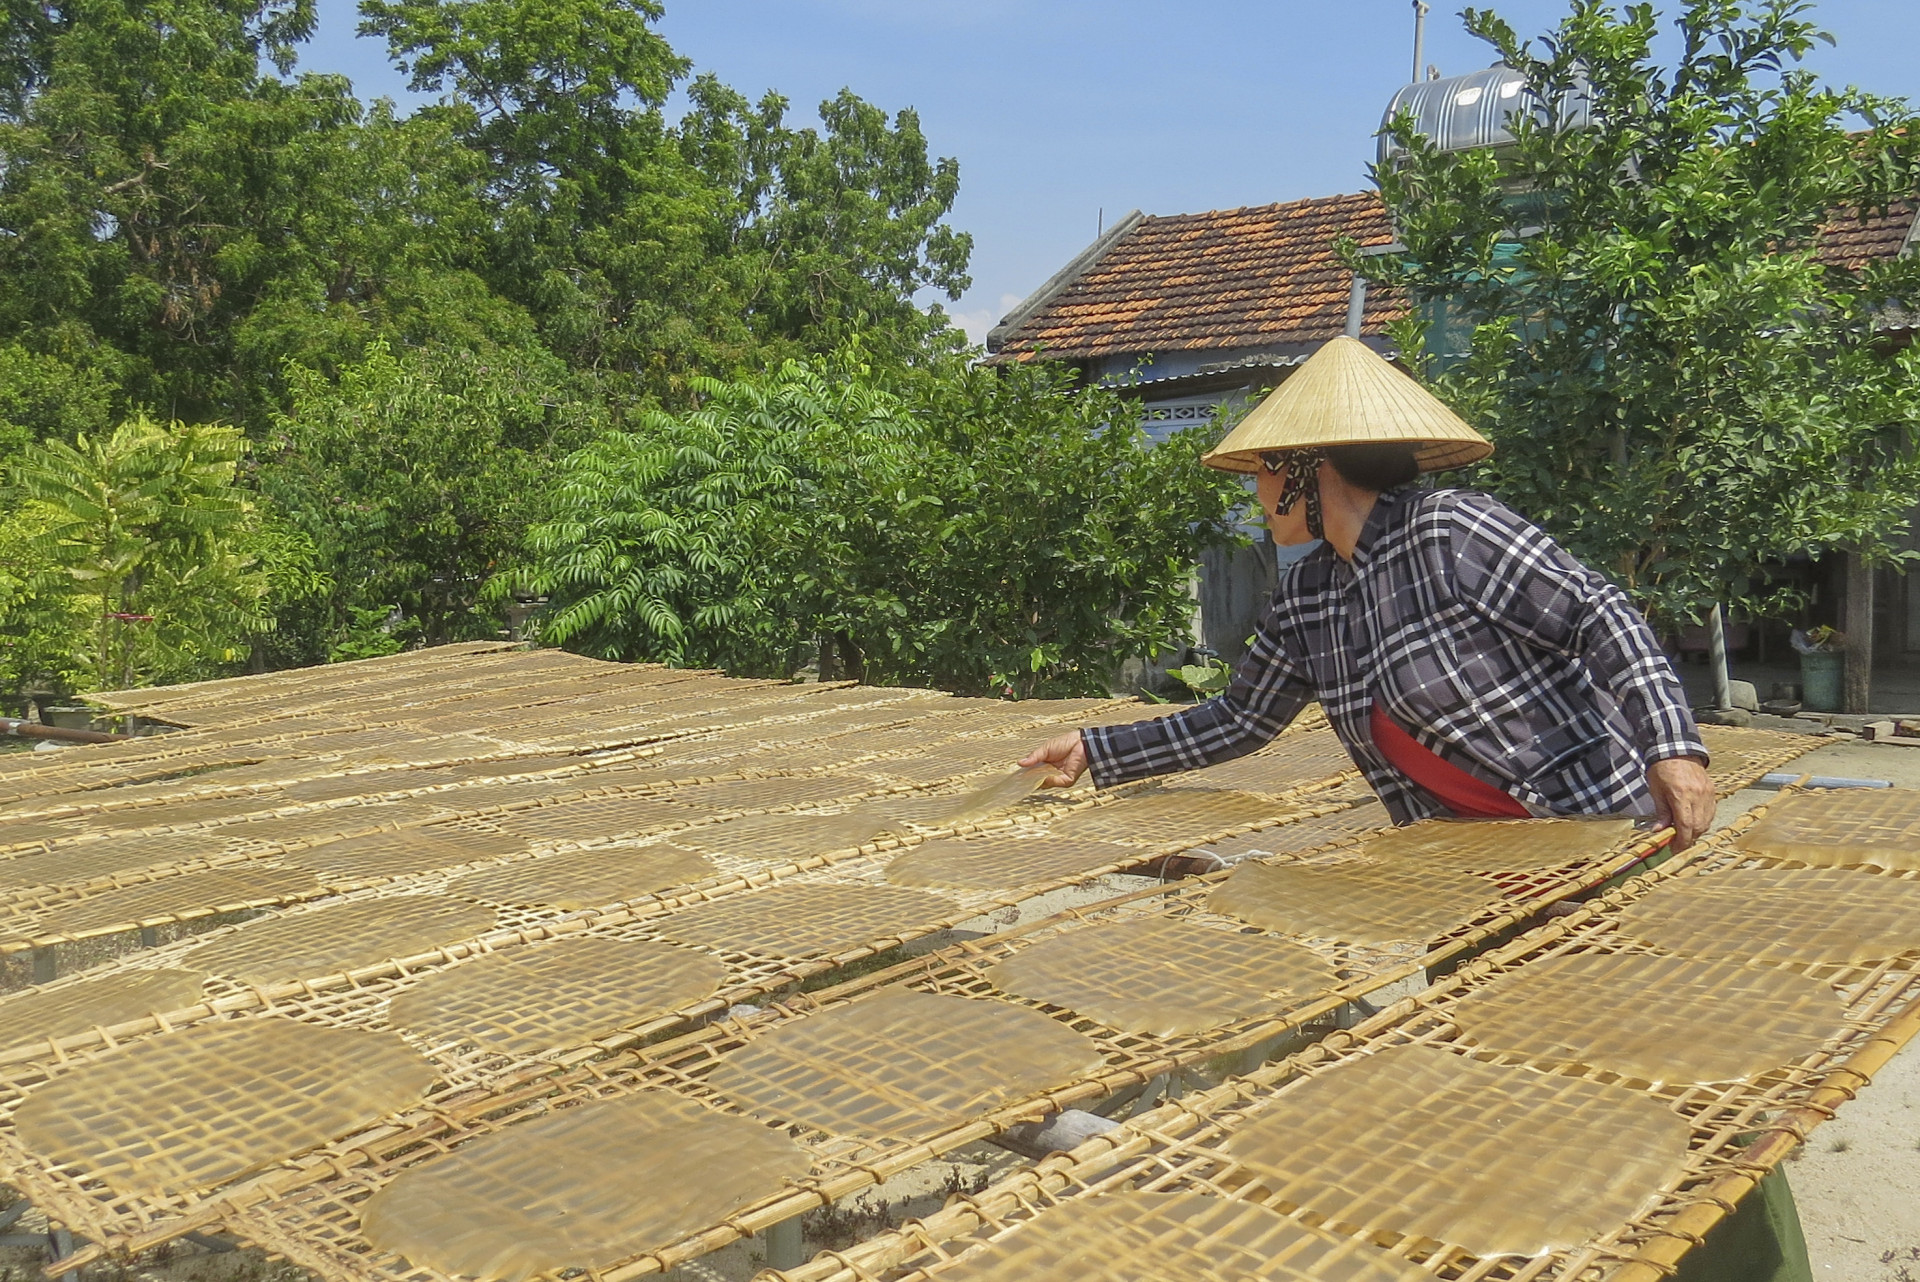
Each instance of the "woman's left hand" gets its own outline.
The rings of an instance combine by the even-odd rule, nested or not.
[[[1676,853],[1689,847],[1711,827],[1717,805],[1717,794],[1705,766],[1697,759],[1690,757],[1673,757],[1654,762],[1647,768],[1646,779],[1656,805],[1655,823],[1660,826],[1673,826],[1675,834],[1670,847]]]

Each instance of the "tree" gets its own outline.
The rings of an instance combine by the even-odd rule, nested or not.
[[[1154,657],[1191,639],[1193,569],[1204,548],[1234,541],[1233,518],[1246,495],[1237,479],[1200,464],[1220,429],[1182,430],[1156,447],[1138,427],[1138,405],[1097,388],[1076,388],[1072,374],[1045,363],[989,369],[953,361],[907,393],[913,419],[925,425],[927,442],[917,457],[914,507],[881,501],[893,535],[874,564],[897,599],[875,592],[907,626],[885,632],[868,667],[897,680],[928,679],[953,690],[1033,696],[1107,693],[1123,659]]]
[[[820,106],[825,133],[788,124],[786,100],[772,93],[756,104],[707,75],[687,86],[691,109],[677,127],[666,120],[663,105],[691,68],[651,27],[661,8],[650,0],[367,0],[362,31],[383,36],[416,90],[444,96],[420,116],[440,122],[487,164],[486,190],[497,213],[484,237],[487,280],[538,319],[542,340],[571,364],[611,376],[645,400],[684,404],[696,375],[726,376],[790,356],[827,354],[855,334],[904,361],[957,342],[941,316],[922,313],[912,300],[923,287],[959,297],[972,242],[943,223],[958,191],[958,168],[952,160],[931,161],[915,113],[905,110],[891,117],[847,91]]]
[[[246,444],[236,429],[155,422],[135,417],[103,436],[80,435],[73,445],[56,439],[25,449],[11,479],[27,501],[13,517],[14,543],[24,530],[32,559],[16,576],[15,599],[34,608],[30,622],[45,631],[48,615],[74,617],[83,605],[89,631],[65,638],[68,671],[85,668],[94,688],[123,687],[153,676],[199,675],[245,658],[252,636],[272,626],[265,609],[271,582],[257,555],[258,513],[234,477]]]
[[[256,478],[260,487],[317,548],[332,591],[308,608],[297,658],[323,659],[358,622],[399,610],[432,643],[495,632],[499,622],[491,609],[477,609],[481,584],[514,559],[527,524],[539,511],[549,462],[589,438],[598,407],[554,358],[539,349],[410,349],[398,352],[377,339],[363,360],[342,368],[336,381],[298,365],[288,370],[292,408],[275,419]]]
[[[82,432],[97,432],[109,423],[114,383],[97,369],[73,365],[54,357],[33,352],[17,344],[0,345],[0,460],[10,459],[29,443],[48,437],[70,440]]]
[[[19,336],[49,355],[107,344],[123,355],[125,385],[132,399],[197,419],[233,408],[230,332],[271,277],[287,267],[283,212],[315,177],[290,165],[298,139],[350,126],[356,110],[344,79],[309,75],[288,82],[260,71],[264,61],[286,71],[314,23],[312,1],[81,0],[37,5],[22,55],[0,62],[12,76],[0,98],[0,312],[0,338]]]
[[[1062,694],[1104,691],[1124,657],[1155,653],[1184,637],[1192,607],[1186,584],[1200,547],[1223,539],[1240,487],[1199,465],[1200,440],[1183,435],[1155,450],[1143,439],[1130,406],[1100,391],[1072,392],[1064,375],[1048,369],[979,370],[955,361],[891,387],[854,355],[823,372],[792,361],[763,379],[697,381],[701,407],[678,415],[654,410],[566,459],[552,517],[529,532],[533,566],[508,581],[551,597],[541,636],[601,657],[656,660],[781,675],[818,654],[832,672],[873,682],[927,682],[968,693]]]
[[[1409,287],[1471,333],[1469,350],[1433,369],[1441,393],[1483,425],[1500,450],[1477,475],[1670,623],[1699,619],[1715,601],[1757,611],[1783,603],[1764,588],[1768,563],[1837,545],[1885,560],[1920,494],[1920,355],[1882,343],[1877,323],[1920,290],[1920,263],[1910,259],[1851,268],[1820,256],[1822,225],[1872,214],[1920,190],[1920,137],[1904,104],[1851,89],[1829,90],[1793,66],[1821,36],[1800,0],[1693,0],[1678,15],[1679,52],[1669,66],[1656,57],[1654,8],[1576,0],[1567,19],[1536,47],[1489,11],[1467,10],[1466,25],[1526,79],[1509,149],[1441,153],[1402,119],[1390,128],[1403,156],[1375,171],[1405,252],[1353,261],[1376,281]],[[1413,351],[1422,340],[1416,325],[1402,336]]]

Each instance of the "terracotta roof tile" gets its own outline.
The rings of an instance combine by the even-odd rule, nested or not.
[[[1334,244],[1345,235],[1363,246],[1388,244],[1393,238],[1388,213],[1376,193],[1361,193],[1194,214],[1146,218],[1091,267],[1005,337],[999,359],[1030,359],[1037,351],[1054,358],[1085,359],[1118,354],[1267,347],[1321,342],[1343,332],[1352,276],[1334,255]],[[1920,205],[1904,201],[1877,215],[1837,215],[1821,232],[1821,259],[1849,269],[1900,253]],[[1407,312],[1404,294],[1376,288],[1369,291],[1362,332],[1372,334]]]
[[[1836,214],[1820,231],[1818,256],[1820,260],[1830,265],[1856,270],[1873,260],[1893,258],[1899,255],[1914,224],[1917,205],[1914,201],[1893,202],[1884,212],[1866,214]]]
[[[1260,347],[1323,341],[1344,331],[1352,275],[1334,256],[1335,241],[1347,235],[1363,246],[1387,244],[1393,239],[1385,208],[1375,193],[1363,193],[1196,214],[1146,218],[1089,269],[1005,337],[1003,358],[1029,358],[1037,349],[1054,358],[1091,358],[1109,354]],[[1405,312],[1405,302],[1396,292],[1370,291],[1362,329],[1371,334]]]

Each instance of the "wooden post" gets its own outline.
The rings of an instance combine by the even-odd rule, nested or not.
[[[1856,551],[1846,556],[1846,589],[1844,631],[1846,635],[1843,710],[1851,714],[1863,714],[1869,712],[1873,650],[1873,570]]]

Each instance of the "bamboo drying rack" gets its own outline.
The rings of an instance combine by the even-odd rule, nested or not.
[[[481,647],[466,659],[496,672],[527,662],[514,692],[499,698],[504,681],[471,674],[422,683],[434,665],[393,663],[347,675],[350,679],[311,679],[287,683],[286,690],[244,701],[231,697],[235,687],[195,687],[146,701],[130,698],[122,704],[130,711],[185,722],[211,708],[223,714],[207,723],[212,727],[144,742],[160,745],[143,756],[120,743],[86,757],[122,774],[138,771],[179,774],[183,762],[252,754],[268,767],[263,776],[278,775],[272,755],[284,754],[289,779],[349,774],[352,757],[315,764],[300,746],[375,753],[394,743],[424,744],[432,739],[434,709],[495,714],[523,708],[565,708],[600,699],[602,709],[629,708],[634,718],[596,740],[580,734],[573,746],[544,740],[488,741],[467,736],[471,743],[450,745],[455,761],[501,760],[630,736],[628,743],[645,741],[656,757],[665,751],[690,760],[714,744],[712,762],[760,757],[765,766],[646,782],[616,794],[637,797],[670,795],[673,788],[717,780],[789,777],[799,772],[778,764],[781,754],[840,735],[853,739],[891,725],[905,730],[908,718],[890,715],[884,704],[899,702],[898,712],[960,723],[977,710],[991,723],[951,738],[987,740],[1010,729],[1002,709],[984,701],[934,699],[917,692],[904,697],[842,688],[823,692],[839,702],[794,711],[790,687],[743,686],[703,673],[686,674],[658,668],[632,684],[659,696],[680,687],[674,700],[641,698],[631,686],[623,692],[597,672],[591,688],[550,674],[591,661],[553,660],[547,652],[531,656]],[[95,1238],[95,1244],[60,1264],[63,1271],[109,1251],[135,1251],[245,1212],[248,1224],[265,1215],[277,1224],[291,1216],[305,1223],[313,1199],[351,1198],[370,1173],[387,1169],[423,1127],[451,1126],[427,1140],[432,1144],[452,1143],[500,1124],[491,1114],[506,1110],[523,1117],[542,1094],[585,1090],[590,1095],[623,1072],[631,1082],[651,1082],[698,1094],[697,1076],[670,1058],[681,1053],[705,1063],[727,1039],[751,1036],[768,1024],[784,1023],[889,983],[979,994],[986,964],[1034,937],[1023,931],[999,937],[986,944],[935,955],[939,962],[908,962],[838,988],[776,1006],[749,1027],[729,1021],[654,1046],[642,1044],[747,997],[762,997],[966,919],[985,909],[1020,902],[1049,887],[1041,884],[1005,896],[952,894],[955,911],[936,922],[905,924],[891,934],[829,957],[770,966],[765,958],[727,957],[734,970],[728,987],[707,1002],[552,1058],[533,1062],[469,1053],[460,1063],[444,1063],[451,1085],[434,1098],[432,1120],[398,1119],[399,1132],[384,1127],[329,1146],[322,1153],[206,1196],[162,1205],[104,1204],[75,1173],[46,1170],[12,1143],[10,1132],[0,1135],[0,1159],[22,1174],[16,1182],[52,1217]],[[646,923],[662,914],[729,895],[750,894],[776,883],[877,881],[891,855],[917,842],[893,839],[858,849],[767,868],[764,864],[708,883],[557,920],[557,915],[524,914],[491,935],[420,957],[346,973],[218,994],[189,1010],[58,1041],[1,1057],[13,1098],[32,1081],[119,1044],[184,1022],[238,1018],[264,1011],[340,1026],[367,1027],[370,1009],[422,973],[515,945],[571,933],[605,934],[629,938],[652,938]],[[1125,1038],[1105,1033],[1106,1066],[1087,1079],[994,1112],[918,1144],[894,1147],[880,1159],[849,1163],[832,1138],[815,1134],[813,1144],[829,1173],[718,1231],[737,1237],[873,1183],[899,1171],[1033,1114],[1112,1092],[1117,1087],[1210,1058],[1256,1050],[1341,1006],[1346,1000],[1416,974],[1515,928],[1545,904],[1587,888],[1644,858],[1647,850],[1637,847],[1606,861],[1515,886],[1519,905],[1482,914],[1422,954],[1379,960],[1360,968],[1340,990],[1278,1016],[1214,1035],[1184,1039]],[[1042,933],[1110,919],[1111,914],[1183,915],[1190,913],[1213,879],[1200,878],[1110,901],[1031,928]],[[1752,745],[1733,762],[1715,761],[1716,781],[1725,793],[1816,745],[1812,739],[1750,732]],[[1301,821],[1347,809],[1353,797],[1339,795],[1338,786],[1353,779],[1351,771],[1299,786],[1277,800],[1272,823]],[[77,764],[63,772],[24,773],[19,779],[47,786],[100,786],[100,777]],[[446,883],[444,873],[358,890],[346,899],[432,890]],[[1061,885],[1191,847],[1196,841],[1143,851],[1140,859],[1078,874]],[[656,713],[669,702],[698,702],[704,710],[685,718],[662,720]],[[1118,705],[1088,701],[1053,720],[1125,711]],[[875,790],[911,795],[939,786],[920,780]],[[452,797],[461,788],[405,790],[405,796]],[[857,767],[855,757],[811,768],[818,773]],[[1066,810],[1119,803],[1113,797],[1067,803]],[[160,964],[175,950],[161,949],[133,963]],[[663,1267],[659,1253],[629,1268]],[[456,816],[458,822],[484,822],[488,812]],[[1324,720],[1302,720],[1294,734],[1324,725]],[[449,1122],[469,1099],[478,1111]],[[755,735],[755,729],[792,729],[789,735]],[[691,1254],[701,1254],[715,1245],[708,1234]],[[329,1276],[367,1276],[356,1266]],[[765,711],[763,718],[741,714],[740,707]],[[564,769],[551,776],[556,780],[579,777]],[[294,1254],[308,1236],[293,1234]],[[0,797],[11,777],[0,773]],[[1027,719],[1028,728],[1046,723],[1044,719]],[[369,781],[392,770],[369,771]],[[724,691],[737,702],[715,697]],[[272,719],[257,720],[264,709]]]
[[[1465,964],[1458,971],[1354,1027],[1240,1078],[1133,1118],[1114,1131],[1018,1171],[975,1194],[951,1198],[945,1209],[841,1251],[823,1252],[806,1266],[760,1275],[770,1282],[936,1282],[971,1248],[1016,1230],[1040,1214],[1120,1190],[1201,1192],[1230,1197],[1246,1180],[1220,1143],[1292,1084],[1354,1058],[1408,1043],[1450,1048],[1460,1042],[1452,1014],[1461,1001],[1501,976],[1548,958],[1581,953],[1654,952],[1616,932],[1617,913],[1659,883],[1739,866],[1767,866],[1735,850],[1731,838],[1753,821],[1750,815],[1689,852]],[[1464,1282],[1537,1282],[1605,1277],[1613,1282],[1657,1282],[1772,1169],[1920,1031],[1920,957],[1910,955],[1868,966],[1807,965],[1788,968],[1837,986],[1847,1003],[1847,1029],[1816,1052],[1756,1079],[1712,1086],[1649,1087],[1602,1072],[1561,1066],[1557,1071],[1641,1089],[1687,1120],[1692,1137],[1685,1173],[1662,1190],[1657,1205],[1584,1245],[1531,1258],[1480,1258],[1431,1241],[1359,1233],[1439,1277]],[[1505,1065],[1529,1061],[1463,1044],[1456,1047],[1477,1059]],[[646,1270],[633,1263],[598,1274],[606,1282],[621,1282]]]
[[[0,939],[0,955],[251,908],[281,905],[355,889],[366,882],[329,880],[306,896],[284,895],[240,902],[213,902],[186,911],[99,925],[81,932],[36,929],[37,916],[104,892],[216,867],[261,860],[342,836],[399,828],[425,829],[464,825],[588,798],[670,798],[676,789],[734,780],[823,776],[849,768],[871,780],[865,786],[796,804],[818,804],[867,797],[928,793],[982,772],[981,766],[959,767],[919,783],[894,779],[885,772],[883,757],[858,749],[836,760],[802,769],[714,770],[673,778],[644,778],[623,784],[613,769],[633,760],[626,755],[612,767],[594,765],[552,780],[550,794],[534,783],[516,804],[480,798],[473,788],[441,787],[403,793],[418,804],[443,807],[437,813],[408,815],[401,823],[388,822],[376,805],[389,800],[388,792],[272,812],[274,818],[297,826],[274,841],[248,843],[244,822],[196,822],[160,831],[191,833],[241,844],[225,852],[157,864],[69,886],[16,888],[0,894],[0,910],[16,914],[15,940]],[[689,809],[687,820],[719,821],[783,807],[743,807],[700,814]],[[1076,709],[1035,716],[1028,724],[1037,729]],[[804,732],[789,744],[796,750],[819,742]],[[364,806],[368,821],[356,826],[351,816]],[[39,842],[21,853],[62,848]],[[315,826],[309,834],[297,830],[303,816]],[[1310,789],[1333,781],[1324,778],[1301,783]],[[575,782],[602,782],[598,787],[567,787]],[[156,820],[168,814],[165,806],[156,808]],[[470,797],[474,804],[462,808],[461,799]],[[964,734],[947,742],[966,742]]]
[[[70,1268],[110,1252],[134,1252],[218,1223],[333,1280],[432,1276],[374,1250],[357,1235],[357,1206],[402,1170],[448,1147],[547,1112],[559,1103],[625,1096],[644,1089],[667,1089],[729,1109],[702,1080],[720,1055],[776,1028],[892,985],[998,1001],[1041,1011],[1090,1037],[1102,1049],[1103,1066],[1082,1078],[1008,1104],[912,1143],[854,1142],[796,1125],[787,1128],[815,1157],[817,1174],[677,1243],[664,1245],[620,1267],[622,1274],[662,1270],[841,1198],[1016,1124],[1224,1056],[1259,1050],[1369,993],[1422,974],[1520,926],[1549,905],[1641,863],[1665,838],[1636,836],[1599,857],[1551,873],[1511,875],[1490,883],[1487,908],[1431,946],[1398,951],[1337,950],[1328,957],[1352,976],[1337,990],[1301,999],[1273,1015],[1191,1037],[1163,1038],[1114,1033],[1069,1012],[989,991],[984,971],[996,958],[1049,933],[1117,919],[1193,915],[1224,874],[1210,874],[1074,910],[1025,930],[951,948],[816,993],[793,996],[747,1021],[725,1020],[677,1037],[562,1068],[503,1075],[487,1088],[439,1093],[424,1107],[259,1176],[165,1208],[100,1197],[85,1180],[31,1163],[9,1179],[30,1190],[35,1203],[96,1242],[61,1265]],[[0,1130],[0,1153],[14,1161],[9,1137]]]

